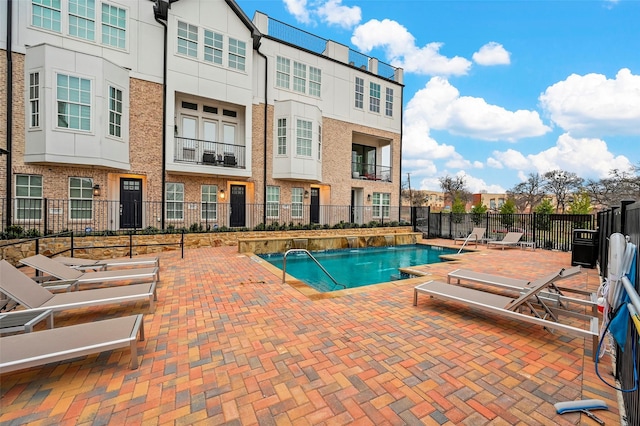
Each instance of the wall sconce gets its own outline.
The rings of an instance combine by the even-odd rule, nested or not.
[[[371,202],[372,197],[371,194],[368,194],[367,197],[367,201],[370,202]]]
[[[222,200],[226,199],[225,198],[225,193],[224,189],[221,189],[219,193],[219,198]]]
[[[304,198],[309,198],[309,192],[310,191],[306,190],[304,192]]]
[[[93,196],[97,196],[96,197],[101,195],[101,191],[100,186],[101,185],[95,184],[92,189],[93,189]]]

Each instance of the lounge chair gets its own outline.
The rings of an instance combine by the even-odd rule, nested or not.
[[[159,279],[159,267],[104,271],[92,272],[84,272],[71,268],[42,255],[36,255],[19,260],[23,264],[29,266],[40,272],[43,272],[59,280],[66,281],[75,281],[77,286],[84,284],[101,283],[111,281],[136,280],[152,281],[155,284]]]
[[[522,279],[514,278],[491,274],[478,272],[466,269],[457,269],[447,274],[447,283],[451,284],[454,280],[457,284],[461,284],[461,280],[489,286],[520,293],[530,291],[532,282]],[[560,306],[567,306],[572,303],[590,308],[593,315],[597,315],[597,294],[592,292],[567,287],[557,286],[554,281],[550,286],[549,291],[541,291],[540,296],[547,302],[552,302]],[[581,272],[580,266],[576,266],[568,269],[563,269],[557,281],[573,276]],[[578,298],[566,296],[565,293],[573,293],[584,297]]]
[[[419,293],[446,300],[458,302],[468,306],[512,319],[540,325],[549,330],[559,330],[575,336],[591,338],[593,359],[597,360],[597,349],[599,336],[598,323],[598,318],[548,306],[540,295],[551,284],[561,277],[561,270],[559,272],[543,277],[531,283],[529,291],[524,292],[517,298],[505,296],[437,281],[430,281],[419,285],[414,288],[413,306],[417,306]],[[586,321],[590,326],[586,329],[560,323],[558,317],[563,314]],[[531,313],[522,313],[522,311]]]
[[[456,241],[463,241],[463,245],[467,243],[467,242],[474,241],[475,243],[476,248],[480,240],[481,242],[483,238],[485,233],[485,228],[473,228],[473,229],[470,234],[466,237],[464,237],[454,238],[454,244],[456,244]]]
[[[75,358],[86,355],[129,346],[131,351],[131,369],[138,369],[138,359],[136,337],[139,333],[140,342],[144,340],[143,314],[111,319],[10,336],[0,338],[2,349],[0,353],[0,373],[3,373]]]
[[[27,309],[40,311],[47,310],[58,311],[81,307],[123,303],[148,299],[150,304],[150,311],[154,312],[155,306],[154,301],[157,300],[156,291],[156,283],[134,284],[126,286],[120,286],[54,294],[39,285],[19,270],[4,260],[0,260],[0,291]]]
[[[524,233],[518,232],[508,232],[502,240],[498,241],[488,241],[486,246],[494,245],[501,246],[503,251],[505,247],[509,247],[518,245]]]
[[[116,259],[109,259],[99,260],[60,256],[52,258],[52,259],[69,267],[83,271],[92,270],[108,270],[111,268],[119,267],[140,266],[159,267],[159,257],[136,258]]]

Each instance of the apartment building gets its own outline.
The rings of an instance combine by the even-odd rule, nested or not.
[[[0,198],[6,199],[2,223],[55,221],[70,230],[99,220],[112,230],[191,225],[194,220],[212,226],[247,227],[273,220],[330,223],[338,205],[346,207],[353,222],[389,217],[389,207],[400,203],[402,96],[402,71],[329,40],[325,40],[258,13],[251,20],[233,0],[128,1],[66,0],[0,0],[0,50],[0,77],[4,102],[0,107],[1,139],[5,143],[0,160]]]

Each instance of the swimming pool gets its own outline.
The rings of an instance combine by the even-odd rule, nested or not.
[[[341,285],[337,286],[330,279],[305,253],[289,253],[286,260],[286,272],[321,292],[328,292],[343,289],[343,285],[347,288],[360,287],[393,280],[399,275],[399,268],[442,262],[441,255],[450,254],[456,254],[458,250],[454,249],[417,244],[399,246],[335,250],[316,252],[311,253],[318,261],[336,280]],[[283,253],[260,255],[264,260],[281,269],[283,268]]]

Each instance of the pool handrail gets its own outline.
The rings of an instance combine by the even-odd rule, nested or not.
[[[284,253],[283,258],[283,270],[282,283],[285,283],[286,271],[286,259],[288,254],[294,252],[299,252],[307,254],[321,269],[333,282],[336,286],[340,286],[346,289],[346,285],[338,283],[334,278],[320,263],[308,250],[304,249],[289,249]]]

